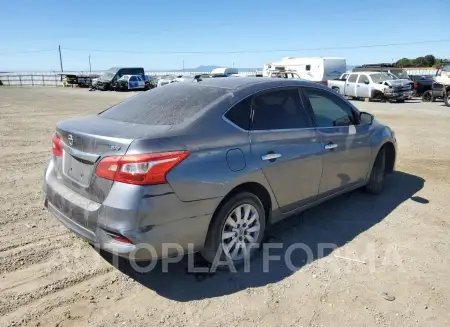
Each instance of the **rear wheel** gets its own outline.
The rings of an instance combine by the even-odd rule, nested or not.
[[[231,260],[235,266],[244,263],[245,258],[251,258],[262,241],[265,229],[265,213],[264,208],[259,198],[252,193],[247,192],[243,192],[235,195],[222,205],[214,215],[213,220],[209,229],[202,255],[204,259],[211,263],[218,259],[221,261]]]
[[[386,152],[383,147],[379,152],[375,160],[370,176],[369,181],[365,187],[366,191],[373,194],[381,194],[384,189],[385,180],[386,174]]]

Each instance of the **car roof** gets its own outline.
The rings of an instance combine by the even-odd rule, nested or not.
[[[233,91],[255,86],[260,86],[261,89],[268,88],[288,86],[312,86],[310,85],[321,87],[321,85],[319,84],[299,79],[283,79],[264,77],[246,77],[238,78],[225,77],[221,78],[207,78],[199,81],[198,83],[205,86],[223,88]]]

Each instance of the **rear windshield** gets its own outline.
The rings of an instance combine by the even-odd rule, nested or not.
[[[99,114],[101,117],[105,118],[132,123],[154,125],[173,125],[181,123],[207,106],[226,93],[226,89],[220,88],[201,86],[197,84],[173,83],[140,94],[130,98],[114,106]]]

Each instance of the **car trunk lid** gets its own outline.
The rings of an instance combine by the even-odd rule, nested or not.
[[[95,115],[81,118],[69,119],[58,124],[56,131],[62,143],[62,156],[57,159],[57,169],[58,177],[64,185],[83,196],[95,202],[102,203],[108,194],[114,182],[112,181],[95,176],[95,169],[99,161],[104,157],[111,156],[124,155],[135,138],[146,137],[159,134],[169,129],[171,126],[163,125],[154,126],[150,125],[143,125],[107,119]]]

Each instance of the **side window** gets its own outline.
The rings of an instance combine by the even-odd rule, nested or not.
[[[251,97],[248,97],[231,108],[225,115],[226,118],[233,123],[243,129],[249,130],[250,126],[251,104]]]
[[[354,125],[355,121],[353,112],[350,106],[343,100],[330,92],[314,88],[304,88],[304,92],[309,101],[314,114],[317,127],[330,127]]]
[[[254,96],[253,103],[253,119],[252,130],[294,129],[310,127],[309,119],[300,99],[299,90],[295,88],[290,88],[288,89],[280,89],[263,93],[259,95]]]
[[[369,83],[369,79],[367,75],[361,74],[363,75],[360,75],[358,80],[358,84],[362,84]]]
[[[129,80],[131,82],[135,82],[136,80],[136,76],[132,76]]]
[[[348,79],[348,82],[353,82],[354,84],[357,80],[358,74],[351,74]]]

